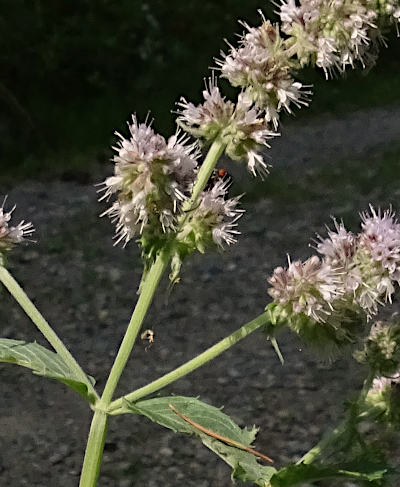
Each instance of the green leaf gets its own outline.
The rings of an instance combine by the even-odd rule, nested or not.
[[[265,487],[269,486],[271,477],[277,472],[275,468],[270,466],[264,466],[260,464],[255,456],[247,452],[231,446],[210,437],[204,437],[202,440],[203,444],[213,451],[224,461],[233,468],[232,476],[232,480],[239,480],[243,482],[253,482],[261,487]]]
[[[240,428],[230,417],[217,408],[209,405],[195,398],[176,396],[160,397],[131,403],[125,402],[124,411],[143,415],[157,423],[176,432],[189,434],[198,436],[206,447],[212,450],[233,468],[232,478],[246,482],[253,482],[262,487],[267,487],[271,476],[276,472],[275,468],[261,465],[255,455],[244,450],[230,445],[202,431],[190,424],[171,409],[170,404],[180,413],[198,425],[214,433],[251,448],[257,432],[255,427],[249,430]]]
[[[92,403],[94,403],[95,399],[94,395],[90,393],[89,386],[90,384],[94,385],[94,379],[90,377],[87,378],[87,383],[82,382],[61,358],[57,354],[34,342],[30,343],[18,340],[2,338],[0,341],[0,362],[16,364],[31,369],[34,374],[57,380],[65,384],[70,387]]]
[[[368,463],[364,461],[355,461],[348,464],[335,465],[309,464],[303,464],[303,463],[291,465],[280,470],[273,475],[270,481],[272,487],[287,487],[330,478],[335,479],[344,478],[355,481],[367,481],[376,486],[382,485],[383,481],[390,472],[388,467],[382,463]]]

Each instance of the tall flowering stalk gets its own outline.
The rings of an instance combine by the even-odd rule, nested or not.
[[[37,374],[59,380],[86,398],[94,412],[81,474],[80,487],[93,487],[97,484],[108,423],[111,416],[119,414],[140,414],[176,431],[195,435],[233,468],[232,477],[264,487],[289,486],[322,479],[326,476],[371,482],[385,478],[386,470],[371,473],[361,467],[352,471],[342,466],[344,453],[349,456],[369,453],[367,442],[361,440],[360,423],[378,418],[395,425],[400,424],[400,401],[394,390],[397,386],[400,367],[400,326],[394,322],[374,324],[368,334],[368,327],[384,305],[390,304],[400,282],[400,226],[392,210],[380,211],[373,208],[362,214],[361,232],[356,235],[347,231],[342,223],[335,222],[327,237],[317,237],[316,254],[304,262],[288,260],[288,267],[277,267],[269,279],[272,301],[264,312],[198,356],[147,385],[116,399],[114,394],[158,286],[167,267],[171,266],[170,280],[177,283],[183,260],[192,253],[225,248],[237,241],[238,222],[243,213],[239,206],[240,196],[229,197],[231,181],[224,171],[215,173],[216,164],[223,154],[236,161],[243,162],[254,176],[269,173],[264,152],[277,131],[282,110],[288,113],[309,103],[311,90],[295,79],[297,71],[308,64],[322,68],[327,77],[334,71],[341,72],[360,63],[364,66],[371,64],[381,37],[379,25],[399,22],[399,4],[393,0],[287,0],[278,5],[281,24],[273,24],[262,16],[262,24],[256,28],[242,22],[245,31],[236,46],[231,45],[217,62],[217,71],[238,90],[237,101],[227,100],[220,90],[215,71],[206,84],[202,104],[196,105],[182,97],[178,103],[177,132],[167,140],[133,115],[128,138],[117,133],[119,140],[115,148],[114,174],[103,181],[101,200],[112,201],[104,213],[116,224],[115,241],[125,246],[135,237],[142,249],[144,270],[138,293],[139,297],[102,393],[97,393],[92,379],[86,375],[67,348],[5,268],[5,255],[33,233],[32,225],[23,221],[15,226],[10,224],[12,210],[7,212],[0,207],[0,279],[53,347],[54,353],[40,345],[0,338],[0,360],[29,367]],[[156,392],[208,362],[257,329],[264,329],[278,351],[274,332],[286,324],[314,345],[363,345],[353,356],[370,369],[359,398],[350,406],[346,422],[306,454],[299,463],[279,470],[259,464],[256,457],[273,463],[271,458],[253,449],[255,430],[242,429],[221,411],[196,399],[176,396],[139,400]],[[203,162],[199,163],[202,147],[209,148]],[[333,444],[339,442],[340,448],[346,444],[346,451],[335,451]],[[340,462],[332,465],[333,454],[339,454]]]

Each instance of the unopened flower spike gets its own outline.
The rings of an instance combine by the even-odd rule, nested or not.
[[[221,72],[221,76],[228,79],[233,86],[241,88],[257,106],[261,110],[265,112],[266,121],[273,123],[276,131],[279,121],[279,112],[283,109],[290,113],[292,112],[292,106],[300,107],[308,104],[311,92],[299,82],[293,79],[291,72],[298,67],[298,63],[292,59],[285,47],[285,43],[280,34],[279,26],[272,24],[262,16],[263,21],[261,27],[251,27],[245,23],[241,24],[248,30],[241,38],[238,47],[230,46],[229,54],[222,53],[222,59],[216,62]]]
[[[209,80],[203,93],[204,103],[196,106],[182,98],[178,104],[179,108],[177,123],[186,131],[209,144],[219,136],[224,142],[226,154],[233,160],[245,160],[249,171],[255,175],[268,173],[268,166],[264,160],[262,153],[269,146],[267,140],[279,134],[271,130],[268,123],[260,110],[254,107],[253,102],[246,92],[239,93],[236,105],[222,96],[217,84],[214,74]]]
[[[182,210],[182,204],[190,194],[196,174],[197,162],[200,152],[196,144],[188,143],[188,137],[178,132],[166,141],[162,136],[155,133],[151,126],[144,123],[139,123],[134,115],[129,125],[130,136],[128,140],[117,132],[120,141],[114,149],[117,153],[114,157],[114,175],[106,179],[103,184],[104,194],[101,199],[109,200],[111,196],[116,195],[117,199],[102,215],[108,215],[116,225],[116,243],[122,242],[126,243],[135,236],[142,236],[153,245],[157,246],[156,240],[175,230],[176,220]]]
[[[34,231],[32,223],[21,220],[16,226],[12,226],[10,223],[15,206],[10,211],[6,212],[4,209],[6,199],[5,197],[0,210],[0,265],[3,264],[6,254],[16,245],[30,237]]]

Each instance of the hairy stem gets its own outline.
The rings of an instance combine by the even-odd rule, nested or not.
[[[247,323],[230,335],[217,343],[196,357],[190,360],[176,369],[143,387],[138,389],[127,395],[112,402],[108,410],[110,414],[120,414],[122,410],[124,401],[133,402],[138,400],[163,388],[169,384],[185,376],[213,359],[231,347],[262,326],[269,322],[267,313],[263,313],[251,321]]]
[[[6,268],[0,265],[0,280],[31,320],[36,326],[57,353],[69,367],[87,386],[89,391],[97,398],[99,398],[90,380],[62,341],[32,302],[18,283],[8,271]]]

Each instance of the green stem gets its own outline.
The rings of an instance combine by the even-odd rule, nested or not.
[[[204,161],[201,166],[196,179],[190,199],[186,201],[183,207],[184,212],[188,212],[192,209],[201,193],[204,189],[215,167],[218,160],[222,154],[226,146],[226,144],[219,138],[217,138],[210,147],[210,148]]]
[[[150,305],[156,289],[168,262],[169,254],[166,252],[161,252],[152,266],[142,284],[140,295],[134,310],[129,324],[104,389],[102,397],[96,405],[85,453],[84,460],[79,487],[95,487],[97,483],[103,453],[107,424],[108,413],[107,408],[123,371],[128,360],[146,313]]]
[[[93,386],[85,373],[62,341],[32,302],[18,283],[8,271],[6,268],[0,265],[0,280],[21,307],[54,349],[69,367],[87,386],[90,391],[97,398],[99,398]]]
[[[143,387],[138,389],[127,395],[112,402],[108,410],[110,414],[120,414],[119,410],[123,407],[124,401],[133,402],[138,400],[163,388],[169,384],[185,376],[213,359],[225,351],[268,322],[267,313],[263,313],[251,321],[247,323],[233,333],[199,355],[172,371]]]
[[[346,433],[348,424],[348,420],[342,422],[339,426],[323,437],[321,441],[307,452],[297,463],[298,464],[302,463],[306,464],[310,464],[319,457],[324,450],[329,446],[338,442],[342,435]]]
[[[104,389],[101,400],[104,405],[108,406],[111,400],[116,387],[123,371],[129,358],[134,344],[146,314],[151,303],[155,292],[163,273],[169,261],[169,253],[163,250],[158,256],[148,272],[142,285],[140,294],[127,329],[116,357]]]
[[[88,439],[85,456],[80,479],[79,487],[91,487],[96,485],[99,474],[107,427],[108,417],[107,412],[96,410],[93,416]]]

